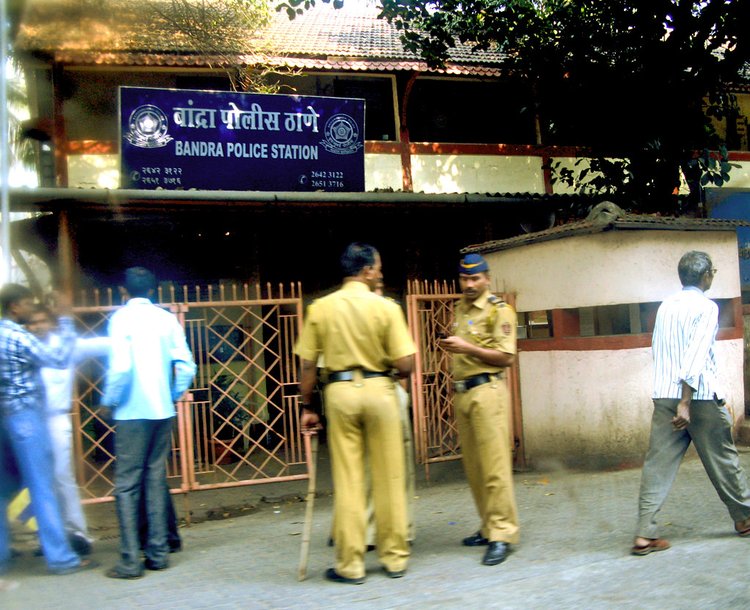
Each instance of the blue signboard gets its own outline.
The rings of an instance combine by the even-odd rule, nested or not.
[[[228,92],[121,87],[119,93],[122,188],[157,189],[364,192],[364,100],[324,97],[254,94]]]
[[[710,210],[709,218],[750,221],[750,191],[733,188],[708,188],[706,192],[707,203]],[[750,260],[747,256],[747,252],[750,247],[750,227],[737,227],[738,244],[740,252],[740,275],[742,291],[750,290]]]

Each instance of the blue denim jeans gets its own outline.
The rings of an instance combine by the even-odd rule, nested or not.
[[[10,531],[8,526],[7,515],[8,504],[13,497],[21,488],[20,475],[5,430],[4,424],[0,424],[0,431],[0,574],[4,573],[8,566],[11,557],[10,544]]]
[[[23,408],[16,411],[2,414],[0,429],[0,463],[2,468],[0,490],[0,566],[9,560],[10,544],[7,520],[7,506],[14,492],[16,475],[20,475],[21,486],[29,489],[32,509],[37,521],[39,538],[48,569],[53,572],[80,565],[80,559],[70,546],[64,528],[59,505],[54,489],[52,456],[46,419],[41,410],[34,408]]]
[[[115,497],[121,537],[121,557],[116,569],[122,573],[134,575],[142,572],[143,568],[140,561],[139,512],[141,493],[145,493],[145,502],[147,509],[147,539],[144,551],[146,558],[156,565],[165,565],[168,560],[169,547],[167,541],[167,517],[165,501],[166,463],[171,441],[171,434],[174,418],[159,420],[117,420],[115,438]]]

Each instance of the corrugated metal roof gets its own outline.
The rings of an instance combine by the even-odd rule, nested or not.
[[[581,235],[600,233],[613,230],[668,230],[691,231],[724,231],[733,230],[741,226],[750,226],[750,221],[707,218],[665,217],[653,215],[628,214],[611,202],[604,202],[596,205],[585,220],[577,221],[545,230],[500,240],[493,240],[469,246],[462,249],[462,253],[478,252],[485,253],[505,250],[527,245]]]
[[[28,7],[15,42],[18,49],[49,54],[59,61],[90,65],[215,66],[227,61],[250,65],[261,59],[266,63],[307,69],[396,71],[401,70],[427,71],[427,66],[418,55],[404,49],[399,38],[399,31],[385,20],[378,19],[379,10],[375,5],[352,3],[338,10],[324,3],[290,21],[284,12],[273,11],[271,22],[266,29],[255,32],[228,32],[226,39],[236,42],[221,49],[221,38],[211,43],[217,45],[213,57],[197,56],[191,40],[174,32],[163,19],[158,18],[148,5],[162,0],[150,0],[149,4],[138,0],[107,0],[97,5],[83,5],[75,0],[28,0]],[[451,52],[451,59],[444,73],[456,74],[497,75],[504,56],[497,51],[474,51],[470,45],[459,44]]]
[[[528,204],[532,206],[553,203],[570,203],[589,199],[585,196],[514,193],[499,194],[479,193],[448,193],[436,194],[401,192],[287,192],[182,190],[99,189],[50,187],[33,188],[14,188],[9,191],[12,211],[47,210],[79,204],[84,205],[123,206],[154,203],[178,206],[223,204],[276,205],[349,205],[372,204],[388,206],[412,206],[521,205]]]

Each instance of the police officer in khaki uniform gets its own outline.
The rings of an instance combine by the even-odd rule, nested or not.
[[[465,470],[481,521],[480,530],[463,540],[464,546],[488,546],[482,564],[496,565],[504,561],[511,545],[519,542],[519,529],[512,477],[512,455],[509,430],[509,397],[503,370],[514,363],[516,351],[516,315],[514,309],[490,293],[489,268],[484,258],[476,254],[468,254],[459,263],[459,280],[463,297],[455,306],[455,335],[440,340],[440,346],[453,354],[454,408]]]
[[[302,413],[301,424],[305,430],[320,427],[319,415],[310,408],[313,389],[317,379],[317,364],[322,354],[327,374],[327,383],[324,392],[334,487],[336,565],[325,572],[325,578],[335,582],[361,585],[365,579],[364,559],[366,523],[365,458],[369,459],[377,532],[376,545],[379,559],[387,576],[397,578],[404,576],[408,556],[404,450],[401,417],[392,371],[400,378],[408,378],[412,369],[415,350],[400,306],[372,292],[382,279],[380,255],[372,246],[355,243],[348,246],[340,260],[345,281],[339,290],[316,301],[309,306],[304,326],[295,351],[302,361],[301,386]]]
[[[406,481],[407,509],[407,539],[410,545],[414,542],[416,535],[416,530],[413,517],[413,501],[416,491],[412,426],[410,411],[410,398],[406,388],[408,380],[403,379],[394,381],[399,404],[402,427],[406,469],[405,473]],[[365,466],[366,480],[367,508],[366,551],[373,551],[376,547],[376,527],[374,505],[372,498],[369,466],[366,462]],[[384,296],[384,286],[381,280],[373,291],[378,295]],[[333,526],[329,540],[329,546],[334,546],[334,529]],[[385,298],[394,302],[389,296]],[[321,369],[321,361],[317,367]]]

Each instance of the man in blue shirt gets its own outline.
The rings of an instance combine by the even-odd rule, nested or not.
[[[67,316],[60,316],[60,345],[55,348],[45,345],[21,326],[29,321],[34,308],[33,296],[29,288],[16,284],[5,284],[0,291],[0,305],[3,317],[0,323],[0,574],[7,570],[10,559],[9,530],[6,516],[8,503],[20,484],[29,489],[32,509],[38,523],[40,543],[49,571],[54,574],[62,575],[93,567],[98,564],[87,559],[81,560],[71,547],[65,532],[59,504],[54,492],[52,455],[46,417],[44,387],[40,372],[41,367],[67,368],[75,342],[73,320]],[[68,312],[71,303],[61,301],[62,311]]]
[[[735,530],[741,536],[750,536],[750,489],[739,462],[732,436],[732,417],[725,405],[724,395],[718,380],[714,347],[718,326],[718,306],[703,294],[710,289],[716,271],[708,254],[692,250],[681,257],[677,269],[684,290],[667,298],[658,309],[652,340],[654,363],[654,408],[649,448],[644,462],[639,501],[639,518],[631,554],[640,556],[670,548],[669,542],[659,537],[655,518],[665,501],[684,455],[692,441],[711,481],[735,523]]]
[[[143,569],[160,570],[168,567],[167,517],[165,502],[166,461],[170,448],[172,426],[176,413],[174,404],[188,388],[195,374],[196,366],[186,341],[184,330],[174,315],[154,305],[150,300],[156,288],[156,280],[151,272],[141,267],[132,267],[125,272],[125,288],[130,298],[125,306],[114,313],[109,322],[111,353],[101,404],[104,412],[110,411],[116,425],[115,444],[115,494],[121,541],[121,556],[119,562],[106,573],[111,578],[131,579],[143,576]],[[146,497],[148,532],[144,566],[140,560],[138,526],[140,497],[142,488]]]

